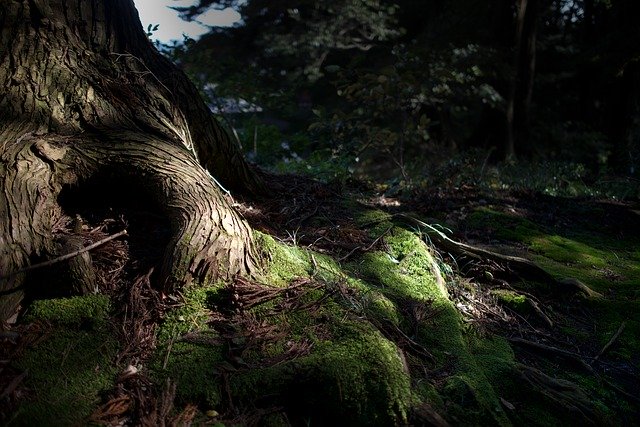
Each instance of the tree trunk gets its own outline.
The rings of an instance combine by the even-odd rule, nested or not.
[[[143,31],[132,0],[82,0],[75,2],[60,0],[6,0],[0,12],[0,57],[3,65],[0,69],[0,242],[0,320],[10,317],[23,297],[26,273],[20,272],[37,258],[48,257],[56,253],[55,228],[66,215],[58,200],[63,187],[88,185],[98,179],[111,179],[121,187],[112,189],[113,194],[131,197],[133,190],[154,203],[170,224],[171,237],[159,269],[161,282],[168,287],[249,273],[253,267],[251,230],[227,202],[212,176],[234,191],[255,194],[264,191],[260,179],[247,165],[238,149],[212,116],[195,88],[183,73],[153,48]]]
[[[510,159],[516,156],[518,149],[527,149],[530,115],[530,108],[532,97],[535,72],[538,5],[538,0],[517,0],[516,17],[516,30],[514,54],[514,69],[509,96],[507,102],[506,118],[507,128],[507,136],[504,150],[505,158]]]

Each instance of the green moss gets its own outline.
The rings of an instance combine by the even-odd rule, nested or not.
[[[637,252],[629,247],[629,241],[622,241],[604,233],[597,227],[587,232],[568,229],[548,230],[524,218],[495,211],[489,208],[478,208],[467,218],[467,226],[487,231],[501,239],[527,245],[531,252],[531,259],[559,278],[570,277],[576,278],[595,290],[601,293],[613,288],[622,295],[636,297],[640,294],[640,258]]]
[[[631,252],[624,248],[619,248],[609,242],[594,237],[593,243],[588,245],[576,240],[554,235],[555,236],[540,236],[532,239],[531,248],[538,253],[533,259],[551,272],[561,277],[574,277],[584,282],[597,291],[602,292],[615,288],[624,294],[630,294],[637,293],[640,288],[640,265]]]
[[[53,323],[53,328],[46,338],[25,352],[15,363],[16,367],[28,372],[25,383],[30,391],[28,400],[21,404],[9,425],[17,425],[62,426],[83,424],[99,402],[101,394],[113,386],[116,370],[113,362],[117,352],[118,346],[107,323],[108,318],[109,300],[106,296],[88,296],[34,302],[30,308],[28,317],[30,321],[45,320]]]
[[[213,285],[215,286],[195,287],[191,287],[184,289],[182,294],[183,302],[179,307],[169,312],[166,317],[158,332],[158,338],[161,343],[166,342],[186,333],[194,330],[198,330],[204,328],[210,313],[210,306],[214,306],[222,285]]]
[[[159,347],[156,357],[151,366],[152,375],[159,384],[164,384],[164,378],[169,378],[176,383],[176,397],[181,404],[194,403],[206,409],[218,409],[222,399],[221,395],[222,391],[219,379],[220,371],[215,369],[224,366],[224,350],[222,345],[204,344],[196,344],[184,342],[177,342]],[[204,333],[205,336],[217,335],[212,330],[210,334]]]
[[[206,287],[189,287],[182,292],[183,302],[178,308],[168,312],[158,331],[158,347],[150,367],[152,376],[160,385],[164,384],[165,378],[169,378],[176,383],[177,401],[184,403],[197,403],[208,409],[215,409],[220,402],[220,385],[214,368],[224,360],[222,342],[217,333],[207,326],[211,311],[220,303],[220,293],[222,283]],[[182,337],[191,332],[197,332],[205,343],[201,344],[180,341]]]
[[[528,241],[533,236],[541,234],[541,230],[539,226],[525,218],[500,212],[487,207],[482,207],[473,211],[468,217],[466,223],[468,227],[479,229],[485,229],[499,238],[507,240],[518,241]]]
[[[390,214],[381,210],[372,209],[368,209],[364,210],[360,209],[357,212],[356,220],[356,224],[361,227],[370,227],[382,223],[388,224],[391,218]]]
[[[497,298],[498,302],[514,310],[519,313],[527,313],[531,311],[531,307],[529,302],[526,296],[510,290],[504,289],[495,289],[491,290],[491,294]]]
[[[306,392],[301,403],[310,409],[310,415],[318,419],[315,424],[336,423],[351,425],[396,425],[405,423],[408,408],[411,401],[411,393],[409,377],[403,369],[403,365],[396,347],[378,332],[360,325],[354,327],[355,336],[336,342],[324,342],[308,357],[297,361],[297,384],[293,387],[299,387],[299,391],[312,390],[312,393]]]
[[[110,306],[110,302],[109,298],[103,295],[87,295],[87,296],[34,301],[29,307],[24,319],[25,322],[32,322],[36,320],[43,320],[51,322],[57,325],[71,327],[85,325],[91,327],[101,326],[108,318],[107,314]]]
[[[375,319],[390,321],[394,326],[399,326],[402,320],[402,317],[399,312],[395,303],[381,292],[377,291],[371,291],[366,294],[366,312]]]
[[[334,324],[336,336],[332,339],[316,343],[311,354],[273,366],[230,374],[230,389],[237,402],[253,403],[260,396],[272,396],[273,402],[285,407],[292,420],[305,420],[313,425],[337,424],[348,425],[395,425],[405,423],[408,409],[412,399],[409,377],[405,371],[396,346],[369,325],[347,320],[340,325]]]
[[[179,401],[183,403],[197,403],[202,407],[219,409],[222,390],[226,390],[236,404],[251,405],[269,402],[285,408],[290,417],[302,420],[313,420],[313,424],[328,422],[343,422],[354,425],[386,425],[404,423],[412,397],[409,378],[396,347],[369,324],[357,318],[351,319],[340,305],[327,300],[315,312],[295,311],[261,319],[290,332],[283,341],[257,347],[243,352],[242,361],[227,358],[227,344],[214,331],[200,330],[202,344],[194,344],[176,341],[171,347],[168,342],[159,349],[153,365],[154,377],[161,384],[167,376],[176,381]],[[280,363],[262,366],[268,360],[283,354],[291,344],[309,341],[313,346],[310,354],[283,359]],[[324,323],[323,339],[316,336],[321,318]],[[228,382],[228,389],[224,388],[222,374]]]
[[[294,246],[291,246],[276,242],[272,237],[259,232],[255,232],[255,238],[257,246],[262,253],[265,260],[264,273],[263,281],[276,286],[285,286],[293,280],[302,277],[309,277],[313,275],[317,275],[322,279],[330,280],[340,273],[340,269],[335,261],[326,255],[320,254]]]
[[[314,420],[314,424],[326,422],[348,423],[358,425],[384,425],[404,423],[413,398],[409,379],[396,345],[387,339],[364,318],[348,314],[353,310],[360,312],[367,306],[398,325],[401,320],[393,301],[383,293],[372,290],[368,284],[341,271],[337,263],[329,257],[275,242],[271,237],[258,234],[258,243],[266,258],[264,279],[266,283],[284,286],[296,278],[314,275],[316,279],[325,281],[330,289],[337,282],[354,292],[326,300],[312,310],[295,310],[274,315],[261,305],[250,312],[262,324],[270,324],[287,334],[282,338],[243,350],[242,361],[227,359],[229,343],[207,328],[205,318],[218,301],[218,288],[191,289],[184,293],[185,304],[168,315],[159,332],[160,345],[153,364],[154,378],[161,384],[167,376],[178,382],[178,397],[182,403],[195,403],[216,409],[221,401],[222,373],[229,385],[228,391],[236,404],[273,403],[286,408],[289,415],[299,420]],[[304,344],[312,346],[309,354],[281,359],[291,345]],[[182,342],[181,337],[189,331],[197,331],[200,336],[209,337],[200,344]],[[304,304],[316,301],[325,295],[325,290],[319,289],[304,295]],[[275,364],[268,360],[282,360]]]
[[[601,254],[596,250],[589,246],[576,241],[555,235],[542,235],[531,239],[530,247],[535,251],[543,254],[554,261],[566,263],[593,263],[600,266],[604,265]]]
[[[437,314],[432,317],[429,324],[420,325],[415,339],[436,356],[440,363],[453,363],[454,374],[451,384],[443,390],[447,409],[458,418],[458,422],[487,423],[502,425],[510,424],[505,414],[502,410],[496,393],[485,374],[482,364],[478,364],[471,352],[464,334],[459,314],[449,299],[446,289],[439,286],[432,272],[433,260],[425,243],[415,234],[403,229],[393,228],[385,240],[389,248],[389,252],[372,252],[363,255],[361,259],[349,265],[355,274],[362,275],[366,281],[391,300],[412,301],[429,305]],[[459,392],[473,397],[472,401],[467,400],[467,404],[472,404],[475,409],[471,410],[466,406],[459,406],[458,397]],[[438,405],[438,401],[429,403]]]
[[[425,244],[415,235],[409,231],[394,227],[385,241],[389,246],[389,252],[369,252],[356,262],[349,266],[357,274],[361,274],[375,285],[381,286],[387,296],[424,301],[434,300],[439,301],[449,300],[445,290],[439,287],[431,270],[432,259]]]

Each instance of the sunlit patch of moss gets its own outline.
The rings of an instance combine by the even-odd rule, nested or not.
[[[510,290],[504,289],[495,289],[490,292],[497,298],[498,302],[520,313],[531,311],[530,310],[531,307],[528,301],[526,296]]]
[[[377,319],[383,319],[390,322],[395,326],[399,326],[402,320],[395,303],[381,292],[375,291],[371,291],[366,294],[366,303],[367,301],[366,310],[367,314]]]
[[[412,398],[409,379],[395,345],[382,336],[371,324],[349,314],[342,305],[332,300],[327,300],[312,311],[296,310],[266,317],[261,320],[289,332],[284,339],[243,351],[242,361],[228,358],[227,344],[213,330],[200,330],[199,335],[206,338],[199,344],[181,342],[178,337],[173,345],[166,343],[161,346],[154,363],[154,376],[159,383],[168,377],[178,382],[178,398],[183,403],[194,403],[217,410],[223,389],[236,404],[255,406],[275,404],[286,408],[290,417],[315,423],[332,422],[346,422],[357,425],[392,425],[406,422],[406,414]],[[277,363],[263,365],[267,361],[285,353],[289,347],[304,342],[311,343],[310,353],[283,359]],[[224,388],[223,381],[228,381],[228,388]]]
[[[390,214],[381,210],[373,209],[367,209],[363,210],[361,209],[358,213],[356,220],[357,225],[361,227],[370,227],[379,224],[384,224],[388,225],[391,218]]]
[[[405,423],[411,395],[410,383],[395,345],[386,339],[378,332],[361,324],[354,324],[351,337],[335,342],[326,342],[307,358],[298,361],[298,368],[302,375],[298,375],[299,387],[310,388],[315,392],[303,395],[308,405],[317,411],[319,421],[336,422],[354,425],[395,425]]]
[[[606,267],[605,255],[603,252],[583,243],[556,235],[542,235],[544,236],[533,237],[530,242],[531,249],[555,261],[565,263],[572,263],[584,265],[589,265],[597,267]]]
[[[600,293],[614,290],[621,295],[635,296],[640,290],[640,264],[630,256],[625,250],[607,249],[601,249],[568,239],[556,236],[536,238],[534,247],[538,253],[532,256],[533,260],[553,274],[559,277],[575,277]]]
[[[267,396],[277,396],[277,403],[286,406],[290,418],[309,421],[312,425],[338,424],[347,425],[395,425],[405,423],[407,411],[412,400],[409,380],[396,347],[368,324],[347,320],[339,324],[332,319],[334,338],[317,343],[310,354],[275,366],[241,372],[231,376],[231,389],[236,399],[246,402],[255,402],[257,389]]]
[[[385,293],[390,297],[389,292],[396,296],[404,298],[424,301],[431,300],[448,300],[447,295],[438,286],[435,278],[431,270],[432,259],[425,244],[414,233],[395,227],[384,240],[389,245],[389,252],[368,252],[356,263],[351,264],[355,271],[365,277],[374,279],[373,284],[379,284],[385,287]]]
[[[271,284],[276,285],[285,285],[292,281],[293,279],[310,275],[310,265],[306,254],[299,248],[278,243],[270,236],[255,231],[256,244],[267,260],[267,264],[265,270],[269,276]]]
[[[103,295],[86,295],[88,296],[42,300],[36,300],[29,307],[24,319],[25,322],[31,322],[37,320],[45,320],[60,326],[66,326],[70,327],[77,326],[98,327],[103,326],[104,322],[108,319],[108,314],[110,307],[110,302],[109,298]]]
[[[169,314],[159,332],[160,343],[153,365],[154,377],[160,384],[167,377],[177,380],[179,401],[213,408],[220,403],[220,392],[223,388],[222,373],[230,387],[225,391],[237,404],[258,405],[276,404],[286,408],[289,415],[299,420],[329,421],[339,423],[348,422],[361,425],[384,425],[406,423],[408,410],[413,400],[409,378],[396,345],[383,336],[366,318],[352,315],[353,311],[360,313],[367,307],[396,324],[401,321],[393,302],[382,293],[369,290],[369,285],[342,272],[337,263],[329,257],[275,242],[270,236],[259,236],[259,245],[266,255],[264,280],[266,284],[284,286],[299,277],[311,277],[326,282],[326,287],[302,293],[300,303],[313,305],[313,309],[270,313],[267,304],[251,309],[251,315],[264,324],[272,325],[286,336],[243,350],[242,361],[228,358],[227,343],[205,324],[204,319],[219,301],[218,288],[189,289],[184,293],[185,304]],[[212,337],[199,344],[182,342],[183,334],[196,330],[199,336]],[[311,352],[282,358],[291,346],[309,346]],[[333,298],[326,298],[327,292],[332,292]],[[336,292],[342,286],[346,293]],[[268,360],[281,360],[274,364]]]
[[[316,274],[321,278],[330,278],[338,274],[340,270],[335,261],[326,255],[315,253],[296,246],[292,246],[277,242],[270,236],[259,232],[255,232],[255,237],[257,246],[265,259],[264,274],[263,280],[271,285],[284,286],[297,278],[304,277],[309,277]]]
[[[107,296],[93,295],[91,296],[35,301],[29,309],[28,321],[44,320],[52,323],[52,329],[46,338],[27,350],[15,363],[16,368],[28,371],[24,384],[29,390],[29,398],[22,403],[8,425],[78,425],[86,423],[86,419],[100,402],[100,395],[112,387],[116,374],[116,368],[113,363],[119,346],[108,324],[109,300]]]
[[[349,267],[391,300],[410,300],[427,304],[435,313],[428,324],[419,325],[415,339],[435,355],[440,364],[453,364],[454,375],[449,386],[444,389],[445,406],[459,417],[459,422],[490,422],[500,425],[508,425],[509,421],[501,408],[495,392],[483,370],[471,354],[464,335],[460,316],[448,296],[447,291],[439,286],[431,270],[433,263],[428,247],[416,234],[403,229],[393,228],[385,239],[390,251],[366,253]],[[460,390],[473,397],[474,410],[467,412],[467,406],[458,406],[457,395]]]
[[[588,286],[601,293],[613,288],[620,294],[636,297],[640,294],[640,257],[637,250],[631,250],[628,243],[600,233],[597,228],[590,234],[569,233],[561,235],[548,231],[525,218],[510,215],[487,208],[478,208],[467,218],[467,225],[473,228],[488,229],[499,238],[527,245],[531,251],[530,258],[544,268],[559,278],[571,277],[579,279]]]
[[[189,287],[184,289],[182,294],[183,300],[181,305],[175,309],[167,313],[166,318],[159,330],[157,335],[160,342],[165,342],[190,331],[198,330],[204,327],[206,322],[209,318],[211,301],[215,301],[216,297],[221,289],[221,285],[215,285],[206,287]]]

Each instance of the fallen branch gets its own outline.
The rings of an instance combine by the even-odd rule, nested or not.
[[[126,229],[107,237],[92,244],[75,251],[50,260],[40,263],[31,265],[25,268],[9,273],[9,274],[0,276],[0,280],[9,278],[19,274],[41,268],[47,267],[73,258],[83,253],[94,249],[110,241],[127,234],[127,230]]]

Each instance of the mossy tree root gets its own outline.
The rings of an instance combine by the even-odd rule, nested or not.
[[[593,290],[575,278],[568,278],[558,279],[533,262],[524,258],[501,254],[453,240],[444,233],[431,225],[411,216],[403,214],[395,214],[394,217],[412,226],[420,229],[428,235],[432,243],[439,248],[455,256],[465,257],[477,260],[491,260],[506,265],[512,271],[524,278],[552,285],[554,290],[560,293],[582,293],[591,298],[602,298],[601,294]]]
[[[576,424],[583,425],[602,425],[603,421],[602,416],[594,404],[580,387],[573,383],[565,380],[552,378],[536,368],[520,364],[516,366],[516,371],[519,378],[534,391],[541,394],[549,403],[564,412],[571,414]]]

